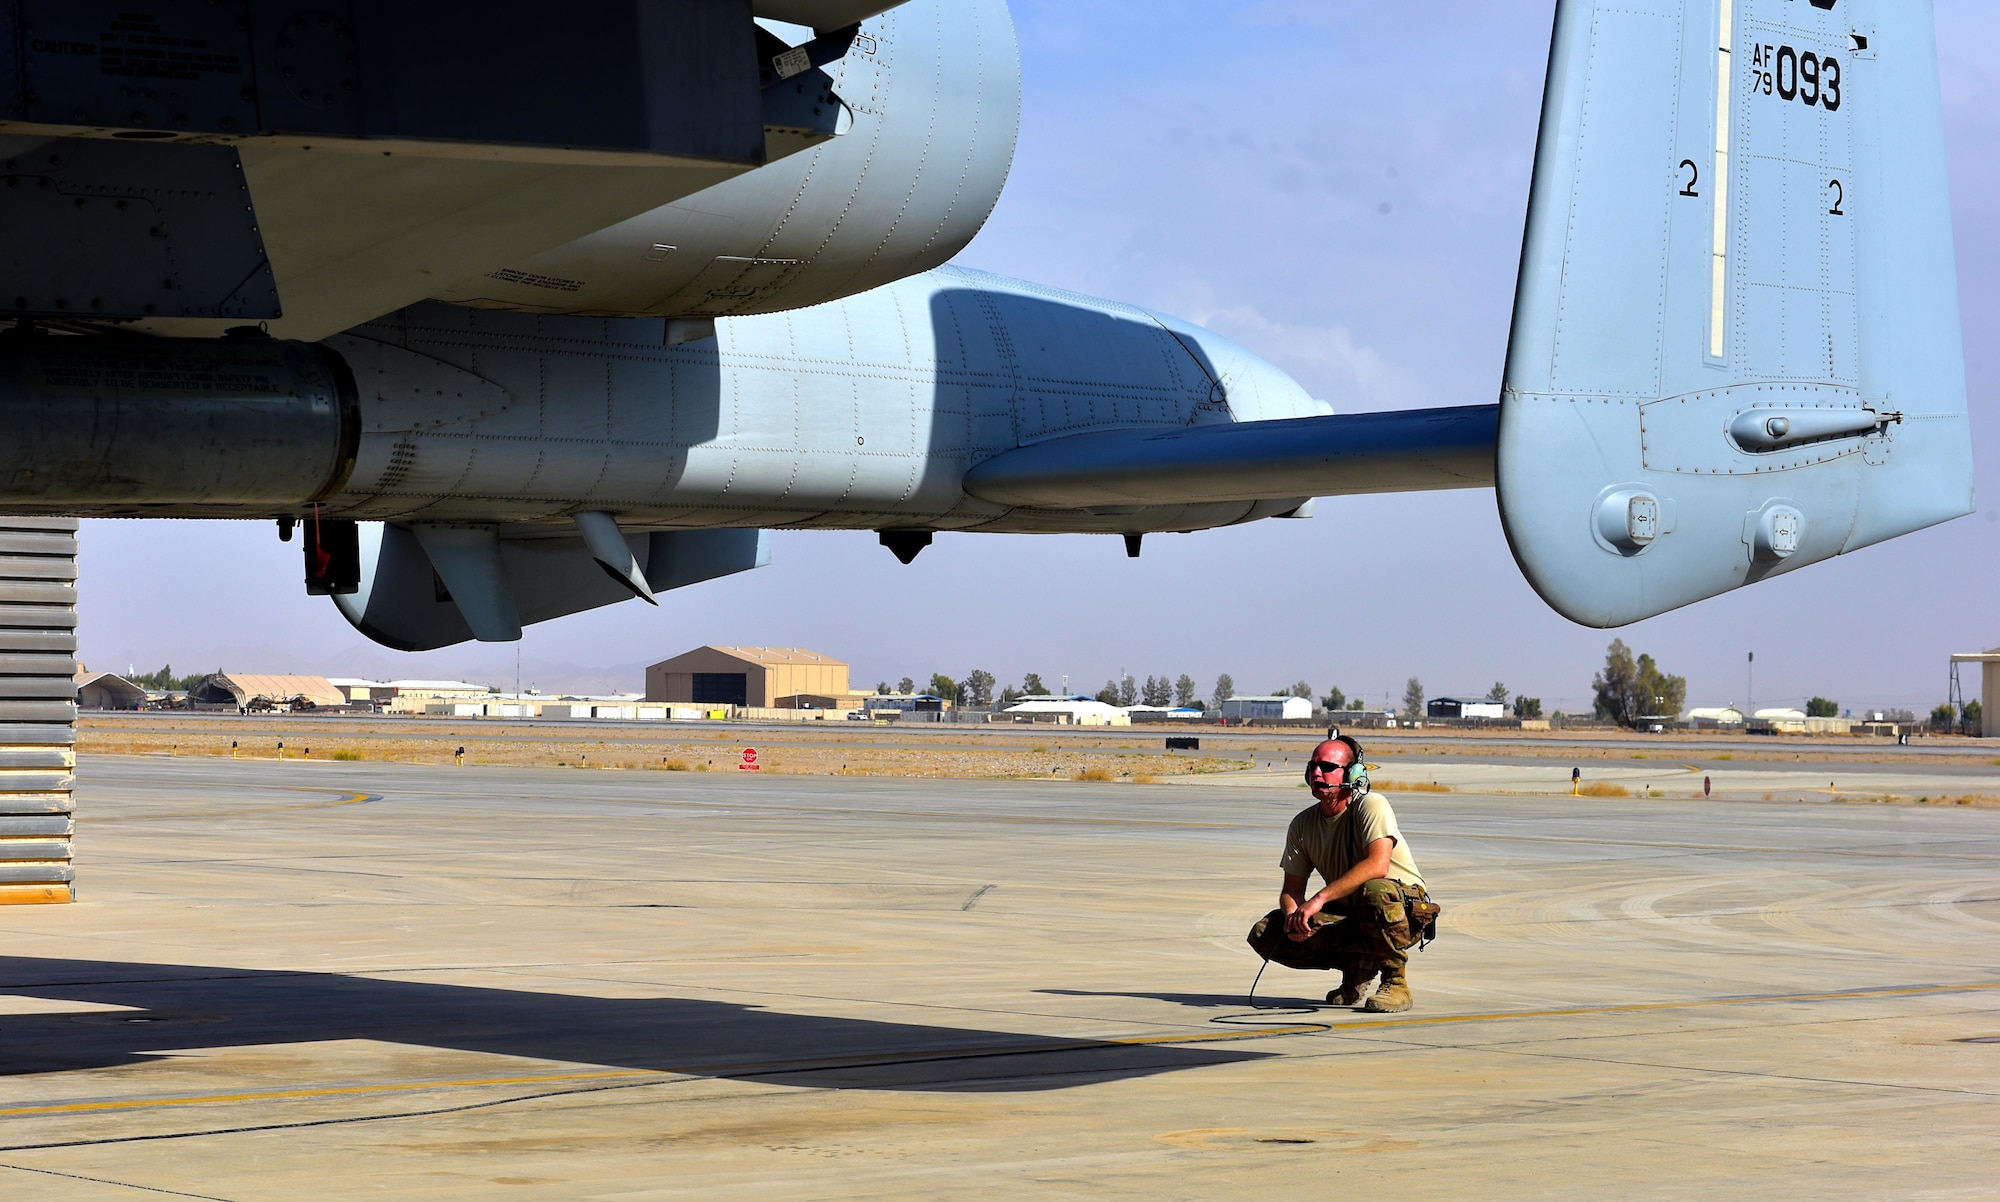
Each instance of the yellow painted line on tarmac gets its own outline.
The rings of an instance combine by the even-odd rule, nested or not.
[[[1921,996],[2000,990],[2000,982],[1979,982],[1953,985],[1930,985],[1813,993],[1765,995],[1562,1008],[1336,1022],[1329,1026],[1333,1031],[1496,1021],[1683,1010],[1754,1005],[1783,1004]]]
[[[662,1083],[687,1077],[722,1078],[777,1072],[805,1073],[900,1063],[1045,1053],[1055,1051],[1087,1051],[1122,1046],[1229,1041],[1325,1031],[1324,1023],[1282,1027],[1120,1039],[1086,1039],[856,1055],[852,1057],[742,1063],[691,1067],[683,1071],[614,1070],[494,1077],[407,1081],[131,1099],[119,1099],[0,1108],[0,1119],[40,1117],[290,1100],[305,1100],[441,1090],[604,1081],[658,1080]]]
[[[723,1079],[764,1074],[825,1072],[848,1068],[1098,1050],[1112,1048],[1187,1045],[1366,1030],[1727,1007],[1875,999],[2000,991],[2000,980],[1949,985],[1921,985],[1845,991],[1750,996],[1496,1012],[1303,1023],[1208,1032],[1097,1039],[1069,1039],[1035,1043],[863,1054],[850,1057],[695,1066],[680,1070],[627,1069],[395,1082],[66,1103],[0,1108],[0,1119],[42,1117],[292,1100],[305,1100],[444,1090],[608,1081],[667,1082],[691,1078]]]
[[[339,800],[205,812],[150,813],[90,817],[90,823],[95,824],[173,819],[204,819],[227,818],[248,815],[324,809],[360,804],[381,799],[381,795],[336,789],[308,787],[287,787],[288,791],[335,794]]]
[[[1332,1025],[1328,1023],[1317,1022],[1279,1027],[1245,1027],[1237,1031],[1108,1039],[1101,1043],[1122,1046],[1148,1046],[1212,1042],[1281,1036],[1293,1034],[1310,1034],[1328,1031]]]
[[[411,1081],[135,1099],[122,1099],[6,1108],[0,1110],[0,1118],[44,1116],[267,1101],[325,1098],[399,1092],[418,1092],[443,1089],[495,1087],[663,1076],[646,1070],[602,1070],[604,1071],[425,1081]]]

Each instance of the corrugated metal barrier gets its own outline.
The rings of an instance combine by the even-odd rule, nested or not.
[[[76,627],[77,523],[74,519],[0,517],[0,904],[66,902],[74,900],[72,861]]]

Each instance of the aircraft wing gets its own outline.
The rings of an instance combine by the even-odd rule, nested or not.
[[[4,263],[10,313],[131,322],[150,333],[200,337],[260,319],[278,336],[315,341],[466,281],[496,276],[559,299],[580,287],[576,280],[517,270],[522,261],[832,139],[853,115],[825,72],[857,42],[857,25],[901,0],[687,0],[669,5],[428,0],[393,6],[283,2],[260,7],[253,22],[242,5],[176,1],[134,10],[112,0],[23,0],[0,10],[0,171],[9,187],[0,207],[7,228],[39,231]],[[753,23],[753,15],[809,25],[821,34],[794,48]]]
[[[971,468],[962,485],[969,495],[999,505],[1065,509],[1112,505],[1182,504],[1493,486],[1499,406],[1484,405],[1200,425],[1180,429],[1097,432],[1054,439],[1000,454]]]

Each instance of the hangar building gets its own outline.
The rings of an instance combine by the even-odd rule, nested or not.
[[[646,701],[772,708],[831,709],[854,708],[859,702],[849,689],[849,664],[801,648],[705,646],[650,666],[646,672]]]
[[[230,673],[210,673],[188,690],[189,701],[200,704],[245,706],[259,699],[281,704],[301,696],[318,706],[338,706],[347,703],[347,697],[322,676]]]
[[[94,673],[85,671],[76,676],[77,702],[78,709],[95,710],[139,710],[144,708],[148,695],[144,688],[112,673]]]

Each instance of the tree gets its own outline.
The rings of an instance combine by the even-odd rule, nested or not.
[[[1004,709],[1018,703],[1024,695],[1022,691],[1010,685],[1003,689],[997,698],[996,707]]]
[[[1347,700],[1342,690],[1337,686],[1330,686],[1329,693],[1320,700],[1324,709],[1331,711],[1344,709],[1347,705]]]
[[[1516,718],[1523,719],[1538,719],[1542,717],[1542,705],[1540,699],[1528,697],[1524,695],[1516,695],[1513,700],[1513,713]]]
[[[155,672],[148,674],[138,674],[130,676],[130,682],[143,688],[158,692],[184,691],[191,688],[202,679],[203,673],[198,673],[187,676],[176,676],[169,663]]]
[[[1496,681],[1486,694],[1485,700],[1505,706],[1509,699],[1509,690],[1504,683]]]
[[[1949,703],[1944,703],[1934,708],[1931,712],[1929,723],[1932,730],[1942,732],[1949,730],[1956,723],[1957,709]]]
[[[1107,680],[1105,686],[1096,693],[1095,700],[1111,706],[1117,706],[1121,704],[1119,696],[1119,689],[1117,681]]]
[[[1412,677],[1407,680],[1403,701],[1402,713],[1405,718],[1421,718],[1425,712],[1425,689],[1417,677]]]
[[[877,684],[876,691],[877,695],[887,695],[891,693],[891,688],[887,682],[884,681]]]
[[[1038,673],[1030,672],[1024,675],[1021,691],[1022,695],[1047,695],[1048,691]]]
[[[1595,716],[1629,727],[1636,726],[1641,717],[1678,714],[1685,700],[1685,678],[1663,674],[1650,655],[1642,654],[1635,658],[1621,639],[1614,639],[1608,648],[1605,669],[1593,678]]]
[[[1218,676],[1212,693],[1212,700],[1217,709],[1224,702],[1232,698],[1235,694],[1235,688],[1233,678],[1229,673],[1223,673]]]
[[[1685,705],[1686,683],[1684,678],[1663,673],[1649,654],[1641,654],[1637,660],[1638,682],[1641,697],[1650,699],[1641,716],[1675,717],[1679,715]]]
[[[1837,702],[1815,695],[1806,701],[1805,712],[1808,717],[1830,718],[1838,716],[1839,706]]]
[[[1141,695],[1144,704],[1148,706],[1165,707],[1171,704],[1173,697],[1173,684],[1164,676],[1156,677],[1149,675],[1144,684]]]
[[[1975,735],[1982,734],[1983,707],[1978,699],[1966,701],[1962,709],[1961,716],[1966,733]]]
[[[1118,685],[1119,706],[1129,707],[1138,704],[1139,692],[1136,680],[1131,675],[1125,674]]]
[[[912,678],[906,676],[899,681],[895,691],[899,694],[906,695],[915,693],[915,683]]]
[[[1177,679],[1174,684],[1174,701],[1177,706],[1184,708],[1197,705],[1196,683],[1190,675],[1183,673]]]
[[[1292,696],[1310,700],[1314,695],[1314,688],[1303,679],[1294,683],[1287,692]]]
[[[949,702],[956,702],[958,698],[958,684],[949,677],[941,673],[934,673],[930,680],[928,687],[928,692]]]
[[[1637,714],[1637,667],[1631,652],[1621,639],[1614,639],[1607,650],[1605,669],[1593,677],[1594,711],[1596,717],[1628,726],[1634,725]]]
[[[960,703],[965,706],[979,707],[991,705],[993,697],[993,690],[997,679],[990,673],[980,669],[974,669],[968,675],[965,680],[958,685],[958,695]]]

